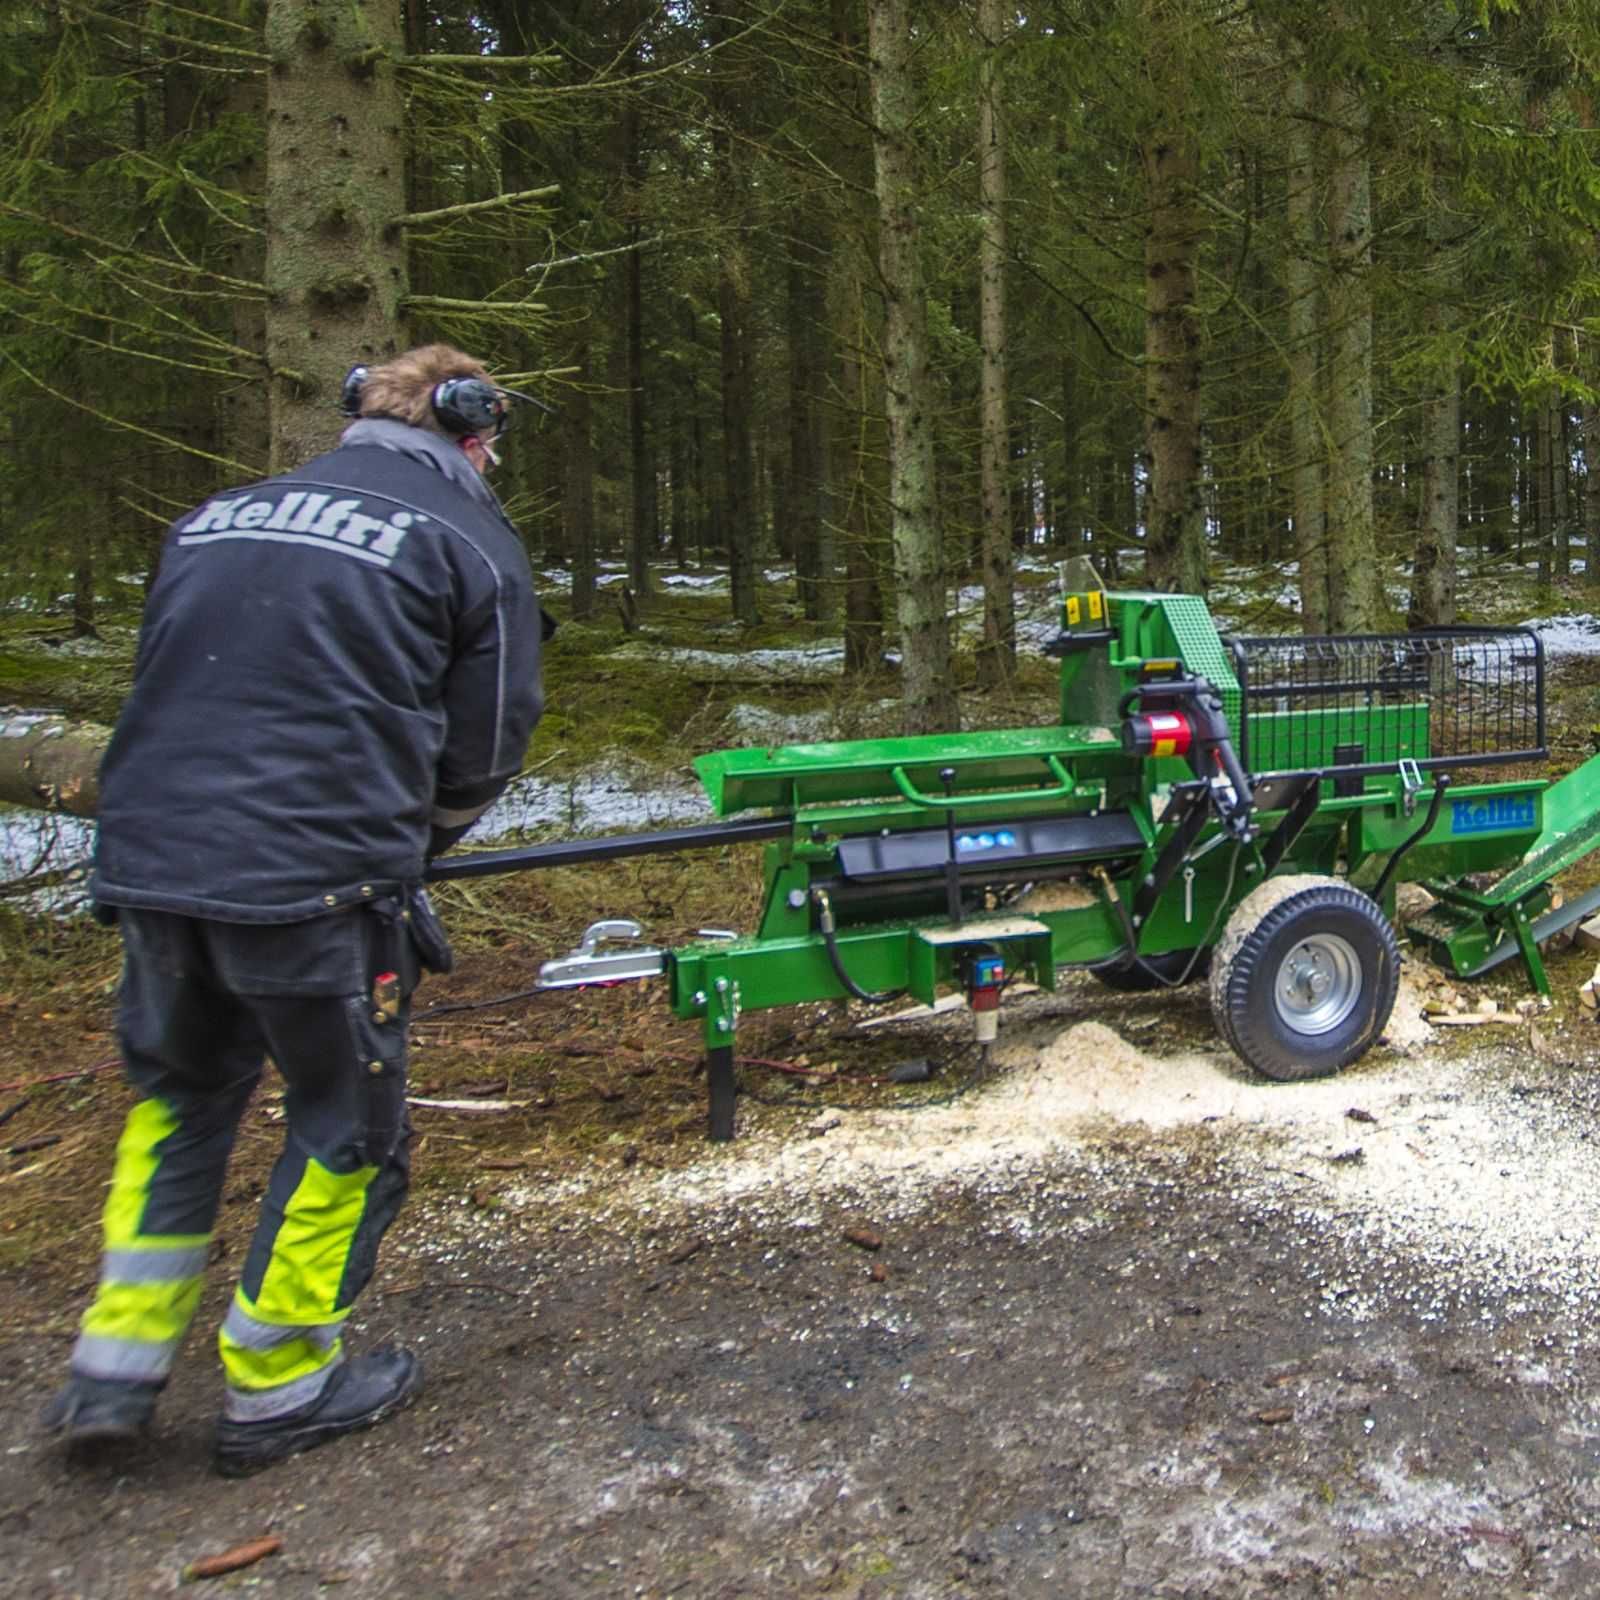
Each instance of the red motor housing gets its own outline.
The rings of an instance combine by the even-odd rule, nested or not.
[[[1129,716],[1122,725],[1121,742],[1124,752],[1131,755],[1158,758],[1188,756],[1195,734],[1190,719],[1180,712],[1148,712]]]

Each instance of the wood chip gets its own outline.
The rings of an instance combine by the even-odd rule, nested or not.
[[[183,1580],[192,1581],[221,1576],[252,1565],[282,1549],[283,1541],[279,1536],[265,1536],[233,1547],[217,1555],[201,1558],[187,1565],[183,1571]]]
[[[1290,1421],[1294,1418],[1294,1411],[1292,1407],[1275,1407],[1256,1412],[1255,1419],[1258,1423],[1265,1425],[1275,1425]]]
[[[843,1230],[842,1237],[846,1242],[868,1251],[876,1251],[882,1248],[884,1242],[881,1236],[864,1227],[850,1227]]]
[[[457,1100],[413,1097],[407,1096],[407,1105],[425,1109],[464,1114],[497,1114],[527,1107],[530,1102],[523,1100]]]

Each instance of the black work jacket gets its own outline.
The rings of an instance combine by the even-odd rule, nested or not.
[[[378,435],[389,445],[348,443],[286,475],[214,497],[172,525],[146,606],[132,689],[104,758],[92,895],[99,904],[160,909],[225,921],[285,923],[337,910],[420,881],[434,828],[456,831],[518,772],[541,708],[541,616],[525,551],[490,490],[460,479],[449,443],[396,423],[358,424],[347,436]]]

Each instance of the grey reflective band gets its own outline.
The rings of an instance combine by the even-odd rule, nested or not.
[[[487,811],[492,801],[476,807],[461,809],[450,809],[435,805],[431,811],[430,822],[435,826],[447,828],[461,826],[473,822]]]
[[[298,1339],[303,1339],[324,1350],[330,1349],[340,1338],[344,1324],[344,1317],[328,1323],[308,1325],[266,1323],[248,1313],[235,1301],[230,1307],[221,1329],[222,1336],[240,1348],[259,1351],[271,1350]]]
[[[102,1258],[100,1283],[145,1284],[164,1282],[182,1283],[203,1275],[209,1252],[209,1245],[144,1250],[114,1249],[105,1251]]]
[[[342,1357],[311,1373],[288,1383],[261,1390],[248,1391],[229,1386],[225,1392],[224,1415],[229,1421],[246,1422],[266,1420],[298,1410],[314,1401],[321,1393],[331,1376],[343,1363]]]
[[[71,1359],[71,1369],[87,1377],[110,1380],[153,1381],[164,1379],[170,1371],[180,1340],[153,1342],[123,1339],[85,1333],[79,1335]]]

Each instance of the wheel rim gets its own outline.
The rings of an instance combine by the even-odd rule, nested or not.
[[[1362,966],[1352,946],[1342,937],[1329,933],[1320,933],[1297,941],[1280,965],[1273,987],[1274,1003],[1282,1022],[1299,1034],[1318,1036],[1331,1032],[1347,1020],[1357,1006],[1363,987]]]

